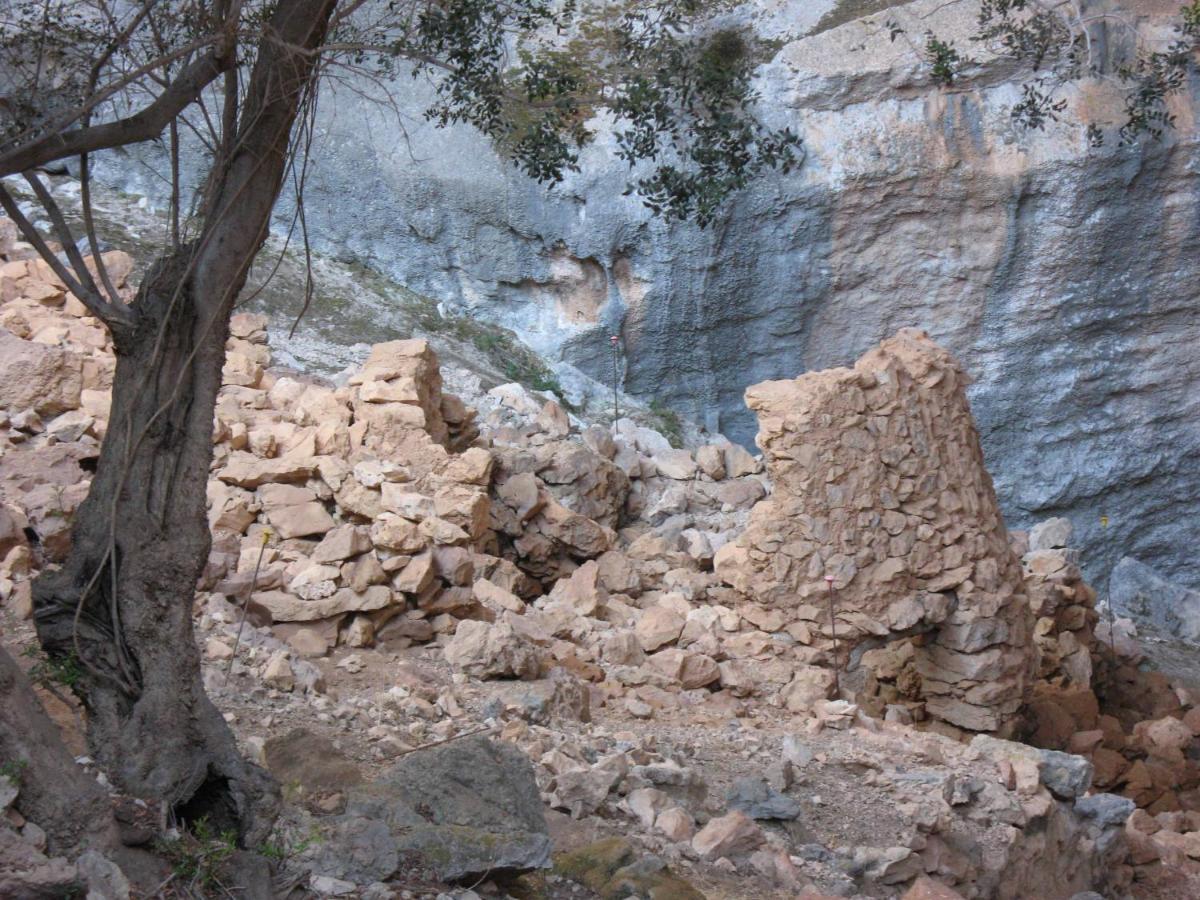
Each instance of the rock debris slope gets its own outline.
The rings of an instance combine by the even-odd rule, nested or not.
[[[278,838],[290,849],[284,870],[322,896],[433,897],[459,879],[493,896],[535,888],[547,896],[763,898],[805,895],[1065,899],[1090,888],[1125,897],[1159,885],[1186,896],[1200,873],[1200,698],[1183,684],[1140,671],[1128,621],[1104,633],[1065,521],[1048,522],[1027,535],[1005,532],[982,462],[958,364],[921,332],[902,331],[854,366],[751,388],[765,460],[725,441],[684,449],[627,420],[601,429],[514,384],[464,399],[443,391],[437,357],[421,339],[380,343],[341,387],[274,371],[263,317],[239,314],[232,323],[209,490],[213,551],[195,597],[206,682],[250,752],[276,772],[290,800]],[[0,386],[0,599],[17,624],[10,642],[29,638],[30,578],[67,552],[70,523],[107,424],[113,353],[104,331],[9,232],[0,271],[0,340],[13,364]],[[110,861],[48,860],[13,785],[0,778],[0,840],[13,851],[9,885],[47,889],[114,877]],[[834,575],[840,656],[820,610],[827,571]]]

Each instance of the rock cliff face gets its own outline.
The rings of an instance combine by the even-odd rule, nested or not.
[[[440,301],[515,328],[532,347],[608,381],[610,332],[623,336],[623,385],[633,394],[660,401],[749,446],[755,426],[741,399],[747,384],[847,363],[901,326],[922,327],[957,356],[975,382],[970,396],[1003,511],[1014,528],[1051,514],[1071,517],[1094,577],[1128,553],[1185,582],[1200,582],[1183,523],[1200,495],[1200,355],[1193,351],[1200,320],[1194,289],[1200,258],[1200,211],[1195,190],[1194,96],[1177,106],[1177,130],[1165,143],[1091,149],[1085,137],[1085,123],[1095,122],[1111,135],[1120,120],[1120,97],[1097,85],[1073,92],[1063,121],[1037,133],[1018,132],[1010,122],[1023,74],[971,46],[976,63],[947,91],[931,85],[918,48],[928,28],[966,49],[979,3],[758,0],[732,12],[780,48],[760,70],[763,114],[775,125],[790,124],[805,137],[808,158],[799,174],[758,182],[709,230],[657,222],[622,192],[627,176],[604,137],[584,154],[583,169],[549,194],[509,169],[479,136],[465,129],[438,131],[418,119],[426,97],[403,84],[405,122],[343,89],[332,88],[323,101],[322,146],[309,178],[308,223],[324,248],[365,262]],[[1178,3],[1134,3],[1139,15],[1173,13]],[[887,18],[905,27],[908,36],[890,41]],[[138,170],[126,165],[118,178],[129,187]],[[1097,525],[1102,512],[1113,521],[1106,534]]]

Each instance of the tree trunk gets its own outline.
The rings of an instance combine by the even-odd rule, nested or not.
[[[41,576],[35,590],[35,618],[41,643],[53,657],[77,658],[83,673],[78,688],[88,713],[88,740],[94,756],[121,788],[148,800],[165,800],[182,820],[204,817],[223,828],[239,823],[253,839],[270,825],[278,801],[268,776],[242,759],[227,724],[204,692],[192,620],[195,586],[211,548],[204,501],[211,457],[213,411],[223,363],[228,317],[220,317],[203,330],[191,279],[186,274],[195,247],[188,246],[159,263],[147,277],[134,304],[138,322],[133,334],[120,337],[109,429],[88,497],[76,514],[71,552],[63,568]]]
[[[88,713],[88,739],[94,755],[122,790],[151,801],[165,801],[179,818],[189,822],[205,816],[216,829],[236,827],[247,846],[260,842],[269,831],[279,804],[277,788],[267,774],[240,757],[231,731],[204,691],[192,620],[194,589],[210,551],[206,505],[215,400],[220,387],[229,319],[254,257],[262,245],[287,164],[291,129],[316,72],[316,53],[337,0],[280,0],[263,32],[238,128],[214,168],[200,237],[159,260],[147,275],[132,306],[137,323],[129,330],[114,330],[117,364],[109,426],[88,498],[76,513],[71,553],[62,568],[42,575],[35,586],[35,620],[42,645],[53,657],[77,657],[83,672],[77,689]]]

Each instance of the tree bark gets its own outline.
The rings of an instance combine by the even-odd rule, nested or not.
[[[184,822],[206,817],[215,829],[235,828],[249,847],[266,838],[278,808],[278,789],[265,772],[241,758],[231,731],[204,691],[192,620],[194,590],[211,548],[205,506],[212,451],[213,414],[224,362],[229,319],[252,262],[264,240],[286,168],[291,130],[316,73],[316,53],[337,0],[280,0],[263,32],[236,136],[216,163],[199,238],[160,259],[148,273],[133,304],[134,325],[113,330],[117,361],[110,422],[88,498],[75,515],[72,551],[63,566],[40,577],[35,586],[35,619],[42,646],[55,657],[77,656],[83,673],[77,690],[88,712],[88,737],[92,752],[122,790],[151,801],[164,800]]]

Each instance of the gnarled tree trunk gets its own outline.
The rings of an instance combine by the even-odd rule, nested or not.
[[[35,586],[35,621],[44,648],[54,656],[78,655],[83,674],[78,689],[88,713],[88,737],[93,753],[123,790],[151,801],[165,801],[184,821],[206,816],[216,828],[236,827],[247,845],[259,842],[272,827],[279,791],[266,773],[241,758],[229,728],[204,691],[192,622],[193,590],[211,549],[204,501],[212,454],[213,413],[224,361],[229,318],[256,252],[261,248],[286,167],[292,127],[316,73],[316,53],[337,0],[280,0],[263,32],[240,117],[217,160],[209,182],[203,227],[197,239],[159,260],[147,275],[132,306],[134,325],[113,329],[117,363],[109,428],[89,495],[76,514],[71,553],[62,568],[42,575]]]

